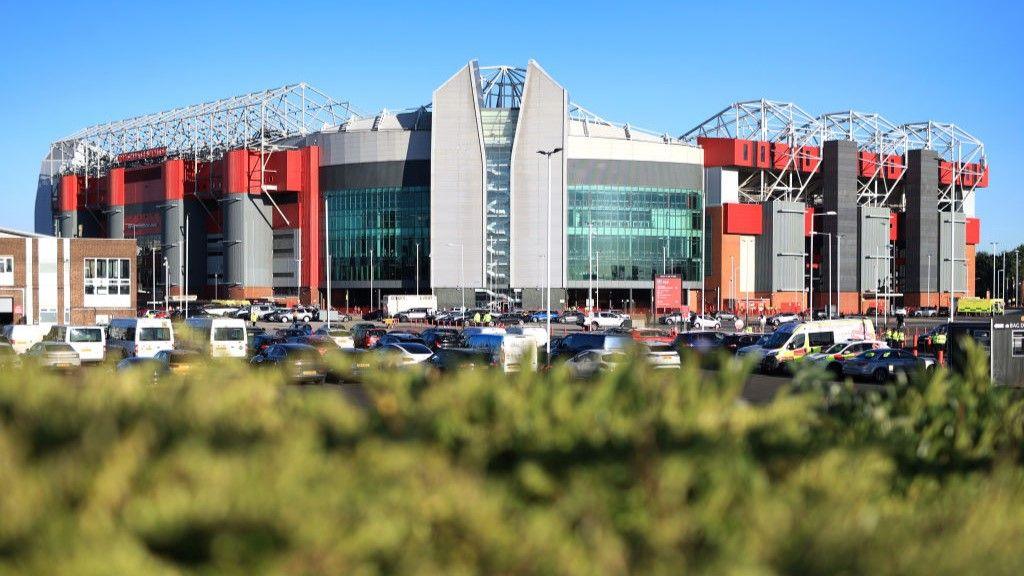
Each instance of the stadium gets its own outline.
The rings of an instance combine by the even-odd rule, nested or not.
[[[427,105],[366,115],[308,85],[298,84],[91,127],[53,143],[41,166],[36,207],[36,231],[63,237],[137,238],[139,290],[207,298],[283,298],[323,304],[329,284],[335,305],[375,305],[384,294],[433,292],[442,307],[491,303],[523,308],[543,308],[545,288],[552,286],[551,307],[585,306],[593,288],[601,308],[649,307],[657,275],[675,275],[682,279],[683,302],[695,309],[794,310],[832,306],[846,313],[861,312],[887,298],[913,306],[947,306],[951,295],[973,294],[973,264],[981,227],[974,213],[974,192],[988,185],[989,171],[982,142],[953,124],[937,122],[893,123],[881,116],[850,111],[813,115],[794,104],[760,100],[735,103],[678,137],[606,120],[570,100],[569,92],[534,61],[525,67],[481,66],[472,60],[435,89]]]

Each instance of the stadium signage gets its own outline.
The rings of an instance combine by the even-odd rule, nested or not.
[[[147,159],[161,157],[165,156],[167,151],[167,147],[158,147],[147,149],[123,153],[118,156],[118,163],[124,163]]]

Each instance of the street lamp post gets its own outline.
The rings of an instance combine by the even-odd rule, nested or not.
[[[547,258],[545,259],[546,273],[546,329],[548,334],[546,348],[547,362],[550,366],[551,315],[551,230],[552,208],[551,162],[551,156],[562,151],[562,147],[556,147],[549,151],[539,150],[536,152],[546,157],[547,167],[547,205],[546,248]]]
[[[416,249],[416,267],[415,271],[416,295],[419,296],[420,292],[420,270],[419,255],[420,243],[418,241],[415,245]]]
[[[992,260],[992,280],[991,297],[995,299],[996,291],[996,256],[995,252],[998,242],[992,241],[990,244],[992,248],[991,258]]]

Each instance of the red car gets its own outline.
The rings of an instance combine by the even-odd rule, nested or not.
[[[631,331],[630,333],[634,340],[641,343],[648,344],[671,344],[675,338],[675,334],[667,330],[644,328],[639,328]]]

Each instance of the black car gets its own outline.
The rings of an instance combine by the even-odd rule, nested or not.
[[[368,312],[362,315],[362,320],[367,321],[373,321],[382,322],[387,316],[386,311],[379,309]]]
[[[443,348],[437,350],[427,361],[431,366],[441,372],[448,372],[456,370],[470,370],[485,369],[491,366],[492,355],[490,351],[481,349],[453,348]]]
[[[461,341],[461,335],[457,329],[436,327],[434,328],[429,328],[421,333],[420,337],[425,344],[433,350],[437,351],[439,349],[457,347]]]
[[[725,347],[725,335],[719,332],[703,331],[693,331],[678,334],[672,343],[672,347],[677,350],[689,349],[700,354],[708,353]]]
[[[261,353],[274,344],[281,343],[284,339],[275,334],[271,334],[266,332],[262,332],[251,337],[249,347],[250,355],[256,355]]]
[[[425,341],[417,335],[409,332],[388,332],[380,337],[376,342],[375,347],[382,347],[390,344],[403,343],[415,343],[425,345],[427,345]]]
[[[584,324],[586,316],[580,312],[570,310],[565,312],[560,316],[558,318],[557,322],[563,324],[574,324],[582,326]]]
[[[291,383],[309,383],[320,384],[324,383],[326,376],[326,371],[320,354],[317,349],[308,345],[295,343],[274,344],[252,359],[250,364],[260,367],[275,367],[283,371]]]
[[[726,334],[722,343],[722,348],[729,352],[731,354],[735,354],[738,349],[750,345],[756,344],[762,336],[761,334],[736,333],[738,334]]]

